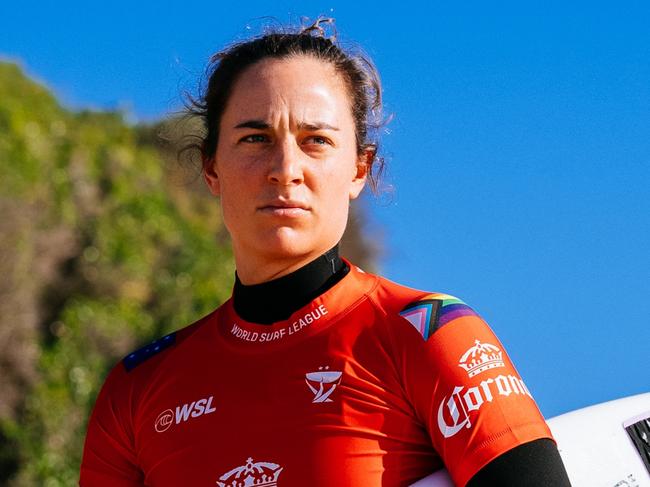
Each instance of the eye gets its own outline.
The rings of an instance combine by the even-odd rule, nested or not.
[[[264,143],[269,141],[269,139],[267,135],[258,133],[256,134],[252,134],[245,136],[240,139],[240,142],[247,143]]]
[[[304,138],[304,143],[306,144],[321,145],[332,145],[332,143],[328,138],[321,136],[315,135]]]

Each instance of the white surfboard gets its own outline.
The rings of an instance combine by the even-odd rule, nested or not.
[[[547,420],[556,441],[573,487],[650,487],[650,466],[646,467],[640,450],[646,448],[646,458],[650,458],[650,392],[599,404],[563,414]],[[447,471],[441,470],[413,484],[412,487],[454,487]],[[630,429],[637,440],[632,439],[626,428]],[[642,446],[636,447],[634,440]]]

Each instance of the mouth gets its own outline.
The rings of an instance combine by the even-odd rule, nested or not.
[[[267,204],[260,206],[257,210],[263,213],[275,216],[286,217],[299,217],[304,215],[310,211],[309,206],[299,201],[289,200],[273,200]]]

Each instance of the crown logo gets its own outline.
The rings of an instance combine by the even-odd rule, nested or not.
[[[244,466],[237,467],[222,475],[216,483],[220,487],[277,487],[278,478],[283,469],[277,464],[269,462],[253,462],[253,458],[249,457]]]
[[[500,367],[505,367],[502,357],[502,352],[497,346],[487,343],[482,343],[478,340],[475,340],[475,344],[463,354],[459,362],[459,366],[468,372],[468,376],[471,378],[489,369]]]

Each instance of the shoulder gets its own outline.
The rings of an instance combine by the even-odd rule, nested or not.
[[[163,353],[166,350],[176,345],[177,332],[173,332],[163,337],[158,339],[130,353],[122,359],[121,363],[126,373],[130,372],[138,366],[152,358]]]
[[[125,373],[130,374],[138,370],[154,368],[161,362],[174,355],[180,349],[191,347],[192,337],[201,333],[208,323],[212,321],[220,307],[197,321],[187,326],[155,340],[131,352],[125,356],[117,367],[121,367]]]
[[[113,366],[104,383],[102,390],[105,394],[113,397],[125,395],[126,391],[136,390],[148,383],[158,374],[164,364],[181,360],[184,355],[191,352],[193,337],[201,332],[219,310],[219,308],[199,320],[185,327],[156,339],[144,345],[137,348],[129,353]]]
[[[432,293],[409,303],[400,310],[399,315],[408,321],[418,330],[425,340],[426,340],[438,330],[448,324],[461,318],[468,317],[480,318],[476,312],[462,300],[452,295],[441,293]]]
[[[151,388],[151,384],[170,379],[169,370],[174,371],[179,362],[192,353],[193,348],[192,344],[208,326],[219,309],[184,328],[164,336],[129,353],[111,369],[98,394],[90,421],[89,432],[91,428],[102,430],[122,431],[121,443],[129,443],[133,429],[132,418],[133,407],[138,404]]]
[[[395,283],[379,276],[379,284],[370,297],[377,307],[381,309],[389,318],[393,318],[398,322],[408,322],[426,340],[442,327],[450,323],[466,317],[480,318],[478,314],[460,298],[446,293],[420,290]]]

